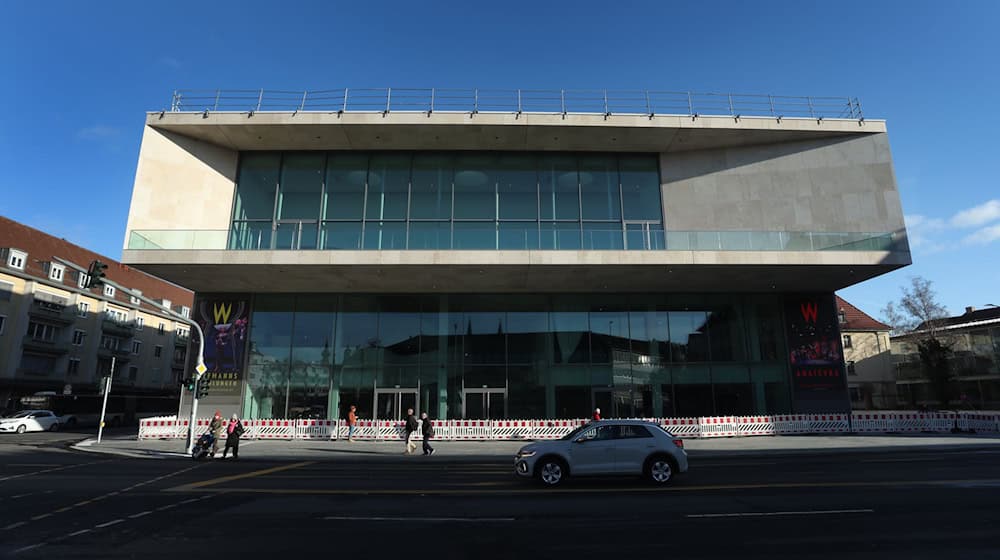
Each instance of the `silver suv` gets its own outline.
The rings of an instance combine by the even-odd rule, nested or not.
[[[558,440],[536,442],[522,447],[515,456],[514,469],[517,476],[534,477],[547,486],[557,486],[570,476],[623,475],[643,476],[655,484],[667,484],[678,474],[688,471],[687,455],[683,448],[683,441],[668,432],[658,424],[635,420],[601,420],[582,426]]]

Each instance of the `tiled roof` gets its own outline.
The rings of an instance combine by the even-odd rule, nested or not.
[[[56,256],[84,267],[94,260],[99,260],[109,266],[105,271],[107,278],[125,287],[141,291],[143,296],[156,300],[168,299],[175,310],[180,306],[193,307],[193,292],[125,265],[114,259],[104,256],[0,215],[0,248],[20,250],[28,254],[24,269],[25,274],[44,279],[48,283],[62,284],[68,290],[78,290],[78,275],[67,267],[61,282],[49,279],[45,264]],[[117,290],[113,299],[124,304],[129,304],[129,297]],[[11,271],[5,262],[1,262],[0,268]],[[90,290],[96,297],[101,290],[95,288]],[[143,302],[142,307],[159,313]]]
[[[836,295],[836,302],[838,314],[843,311],[847,321],[841,324],[841,331],[857,330],[870,331],[876,330],[881,331],[889,331],[891,327],[873,318],[840,297]]]
[[[933,320],[933,326],[937,328],[954,327],[967,324],[1000,319],[1000,307],[988,307],[983,309],[967,311],[963,315],[954,316]],[[924,330],[931,327],[930,321],[921,323],[915,330]]]

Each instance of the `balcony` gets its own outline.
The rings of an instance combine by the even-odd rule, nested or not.
[[[54,298],[40,293],[36,293],[28,311],[29,316],[42,320],[45,322],[67,326],[71,324],[75,321],[76,307],[67,307],[66,301],[61,298]]]
[[[34,337],[30,334],[24,336],[22,340],[22,345],[25,349],[40,353],[58,355],[66,354],[69,350],[69,343],[64,341],[48,340]]]
[[[109,334],[117,336],[122,336],[130,339],[134,334],[136,327],[135,321],[123,321],[113,318],[105,316],[102,322],[102,331]]]
[[[190,340],[190,335],[184,335],[175,333],[174,338],[174,342],[175,346],[180,347],[187,347]]]
[[[116,357],[120,361],[128,361],[128,358],[131,354],[130,349],[124,348],[109,348],[102,346],[98,349],[98,356],[109,358],[112,356]]]

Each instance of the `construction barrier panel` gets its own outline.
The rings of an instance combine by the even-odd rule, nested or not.
[[[704,438],[719,437],[730,437],[738,435],[738,425],[736,417],[703,417],[699,419],[700,427],[700,437]]]
[[[739,437],[793,434],[856,433],[912,433],[929,432],[946,433],[954,430],[990,433],[1000,432],[1000,411],[954,412],[878,411],[851,414],[809,414],[760,416],[642,419],[662,425],[671,433],[682,438]],[[551,420],[433,420],[436,441],[550,440],[562,437],[578,427],[590,423],[585,419],[555,419]],[[344,420],[305,420],[267,419],[242,421],[246,429],[243,439],[303,439],[314,440],[347,439],[348,427]],[[170,416],[142,419],[139,424],[138,439],[178,439],[187,437],[189,421]],[[404,422],[397,420],[362,420],[358,419],[353,438],[364,441],[402,441]],[[209,431],[210,418],[196,420],[195,437]],[[422,431],[418,430],[413,437],[422,438]]]
[[[737,418],[738,424],[738,435],[743,436],[752,436],[775,435],[775,428],[771,416],[746,416]]]

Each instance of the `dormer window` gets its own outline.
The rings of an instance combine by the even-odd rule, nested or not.
[[[846,324],[847,321],[845,312],[842,308],[838,313],[838,317],[840,325]]]
[[[7,257],[7,265],[12,268],[23,271],[25,267],[25,263],[27,259],[27,253],[16,249],[9,249]]]
[[[58,282],[62,282],[65,272],[65,268],[63,265],[56,263],[48,263],[48,275],[49,279]]]

